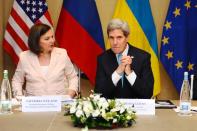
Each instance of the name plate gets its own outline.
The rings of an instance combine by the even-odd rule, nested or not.
[[[61,96],[33,96],[31,97],[23,97],[22,100],[22,112],[45,112],[56,111],[60,112],[61,110]]]
[[[120,102],[125,104],[125,107],[134,109],[135,112],[136,110],[136,114],[139,115],[155,115],[155,100],[153,99],[117,99],[117,101],[121,101]]]

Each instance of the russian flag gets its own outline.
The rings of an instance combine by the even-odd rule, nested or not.
[[[56,39],[59,44],[60,47],[66,49],[70,58],[87,76],[93,85],[94,83],[95,85],[96,68],[97,62],[97,56],[103,52],[105,48],[104,43],[101,25],[96,5],[95,0],[64,0],[57,27],[56,32]]]

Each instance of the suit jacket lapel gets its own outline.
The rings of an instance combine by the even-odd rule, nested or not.
[[[131,68],[132,67],[134,69],[135,69],[137,57],[136,59],[135,56],[136,58],[135,53],[132,46],[129,44],[128,56],[129,55],[134,57],[132,60]]]
[[[115,71],[118,66],[118,64],[116,56],[113,52],[111,49],[108,56],[110,58],[107,58],[107,59],[109,63],[106,65],[109,65],[110,74],[111,74]]]
[[[51,57],[49,66],[47,75],[47,79],[51,74],[52,76],[52,74],[54,70],[53,68],[55,67],[56,61],[59,57],[58,56],[57,57],[58,53],[57,54],[54,48],[51,53]]]

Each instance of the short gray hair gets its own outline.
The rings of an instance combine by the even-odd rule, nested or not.
[[[107,34],[109,37],[109,32],[114,30],[117,29],[121,29],[122,30],[125,37],[127,37],[130,33],[130,31],[129,26],[127,22],[120,19],[112,19],[109,23],[107,27]]]

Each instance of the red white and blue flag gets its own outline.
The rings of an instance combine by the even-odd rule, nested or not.
[[[36,23],[44,23],[49,25],[52,26],[52,24],[50,16],[48,10],[47,4],[45,0],[15,0],[10,14],[6,28],[5,34],[3,42],[3,47],[7,53],[11,56],[15,64],[16,63],[17,63],[19,58],[18,57],[20,53],[21,52],[28,49],[28,46],[27,41],[30,28]]]
[[[103,52],[105,48],[102,31],[101,25],[96,5],[95,0],[64,0],[62,9],[60,15],[56,31],[56,37],[57,41],[61,47],[66,49],[70,58],[87,76],[93,85],[95,82],[96,70],[97,60],[97,56]]]

